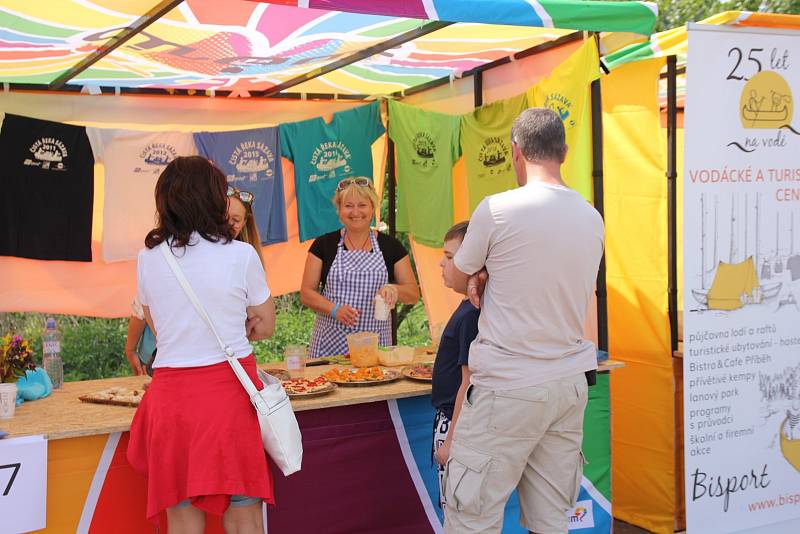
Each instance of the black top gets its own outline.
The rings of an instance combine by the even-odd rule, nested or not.
[[[462,365],[468,365],[469,351],[470,345],[478,333],[478,322],[480,310],[474,307],[468,300],[464,300],[453,313],[442,334],[433,369],[432,392],[431,398],[434,408],[443,411],[448,418],[452,420],[455,401],[462,378]]]
[[[6,114],[0,133],[0,255],[49,260],[91,261],[91,238],[93,207],[93,156],[85,128],[53,122]]]
[[[330,268],[333,263],[337,252],[337,248],[341,235],[340,230],[336,230],[316,238],[308,251],[322,260],[321,285],[324,288]],[[394,271],[394,265],[400,260],[409,254],[400,241],[395,238],[385,234],[378,232],[377,236],[378,244],[384,259],[388,273],[388,282],[393,284],[395,280]],[[344,248],[348,248],[345,239]]]

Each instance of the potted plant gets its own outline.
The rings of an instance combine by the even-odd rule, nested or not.
[[[25,375],[26,371],[35,369],[35,363],[33,359],[33,352],[28,342],[18,335],[8,334],[0,339],[0,418],[8,418],[13,416],[16,403],[17,389],[16,384],[17,380]]]

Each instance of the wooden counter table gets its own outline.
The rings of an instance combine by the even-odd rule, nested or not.
[[[274,477],[277,506],[266,511],[270,533],[373,531],[378,524],[390,532],[441,533],[441,512],[435,502],[438,497],[437,474],[431,463],[431,430],[434,414],[430,401],[431,383],[402,378],[386,384],[357,387],[340,386],[328,395],[291,400],[303,433],[304,451],[303,471],[286,478],[276,471]],[[48,439],[46,532],[138,534],[157,531],[145,518],[146,480],[129,466],[126,459],[128,432],[136,408],[85,403],[77,397],[114,387],[142,390],[149,377],[127,377],[67,383],[48,398],[22,404],[12,419],[0,421],[0,429],[9,433],[8,439],[39,434]],[[610,493],[609,370],[624,366],[621,362],[607,361],[600,366],[597,386],[590,388],[586,419],[584,453],[591,463],[586,466],[580,500],[583,506],[592,506],[595,528],[584,531],[593,534],[610,532]],[[518,532],[516,499],[510,500],[504,532]],[[334,366],[306,366],[305,375],[312,379]],[[206,533],[223,533],[219,519],[209,518]],[[415,362],[432,361],[434,355],[418,354]],[[275,363],[260,365],[261,369],[282,367]],[[357,510],[358,514],[342,514],[342,510]],[[315,513],[308,513],[311,502]]]

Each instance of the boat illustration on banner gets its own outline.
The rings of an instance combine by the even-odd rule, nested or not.
[[[730,195],[730,218],[722,232],[729,233],[729,240],[721,237],[719,217],[719,197],[715,195],[713,205],[713,236],[707,231],[708,201],[705,194],[700,196],[701,214],[701,227],[699,287],[689,287],[691,296],[700,306],[696,311],[714,310],[728,312],[740,309],[746,306],[767,304],[773,307],[776,312],[787,306],[800,310],[796,293],[799,288],[793,286],[793,282],[800,277],[800,256],[794,252],[794,212],[790,212],[791,218],[789,244],[787,248],[785,217],[781,217],[781,212],[775,212],[774,226],[775,236],[774,249],[763,250],[762,239],[765,214],[762,213],[761,194],[756,193],[754,203],[752,193]],[[707,250],[709,240],[713,240],[713,260],[709,263],[710,250]],[[719,258],[719,250],[724,247],[727,253],[727,261]],[[795,258],[790,263],[796,273],[791,274],[789,258]],[[765,232],[772,232],[771,223]],[[772,214],[768,212],[767,217],[769,223]]]

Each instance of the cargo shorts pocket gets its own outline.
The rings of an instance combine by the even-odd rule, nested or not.
[[[489,420],[489,429],[496,435],[515,438],[534,438],[543,434],[546,419],[545,414],[550,396],[547,388],[531,387],[518,390],[495,392],[492,399],[492,405]]]
[[[575,468],[574,483],[573,490],[571,496],[572,500],[570,506],[574,507],[579,497],[583,475],[583,467],[588,463],[586,460],[582,450],[579,450]]]
[[[486,481],[492,459],[490,455],[462,446],[457,446],[452,452],[446,465],[444,478],[445,494],[445,500],[448,506],[460,512],[475,515],[480,515],[482,510]]]

